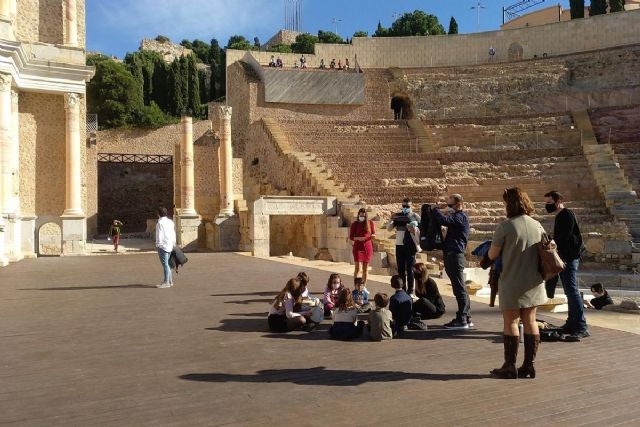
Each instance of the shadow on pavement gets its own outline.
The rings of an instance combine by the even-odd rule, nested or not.
[[[254,374],[194,373],[182,375],[178,377],[184,380],[219,383],[233,382],[250,383],[289,383],[301,385],[346,386],[356,386],[371,382],[393,382],[409,380],[447,381],[456,380],[469,380],[490,378],[490,375],[466,374],[449,374],[413,373],[398,371],[367,371],[345,370],[331,370],[321,366],[307,369],[282,369],[262,370]]]
[[[17,290],[27,290],[31,291],[35,290],[40,291],[66,291],[89,290],[94,290],[117,289],[156,289],[157,287],[152,285],[136,284],[130,284],[126,285],[107,285],[103,286],[69,287],[63,287],[41,288],[23,288]]]

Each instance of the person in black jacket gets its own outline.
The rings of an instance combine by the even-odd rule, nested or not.
[[[564,206],[564,198],[558,191],[549,191],[545,196],[545,208],[547,212],[555,215],[553,238],[557,246],[557,250],[560,257],[566,264],[565,268],[559,275],[567,299],[568,309],[568,317],[562,331],[576,340],[589,336],[587,323],[584,313],[583,300],[578,289],[577,274],[581,253],[583,249],[583,241],[575,214]]]
[[[445,305],[440,293],[437,285],[433,279],[429,277],[426,264],[422,263],[417,263],[414,267],[414,275],[416,284],[415,293],[417,298],[413,303],[413,313],[417,316],[419,315],[422,320],[436,319],[441,317],[445,312]]]

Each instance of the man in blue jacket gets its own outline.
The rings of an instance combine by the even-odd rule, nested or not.
[[[439,208],[434,211],[435,217],[443,227],[447,227],[447,231],[443,246],[444,266],[447,275],[451,281],[453,292],[457,301],[458,309],[455,319],[444,325],[448,329],[467,329],[473,326],[470,315],[470,299],[464,282],[465,254],[470,229],[468,217],[463,211],[463,197],[457,193],[448,197],[448,206],[444,214]]]

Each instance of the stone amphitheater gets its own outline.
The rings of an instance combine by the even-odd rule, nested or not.
[[[588,38],[590,45],[549,44],[548,51],[517,60],[485,64],[455,56],[455,66],[418,66],[397,54],[394,65],[380,67],[365,59],[367,42],[358,40],[350,47],[319,45],[307,61],[312,65],[325,55],[350,58],[357,66],[350,73],[318,70],[275,70],[266,68],[268,57],[261,53],[228,52],[228,104],[233,107],[233,155],[243,158],[247,207],[238,213],[246,220],[253,201],[261,195],[332,196],[338,200],[338,215],[324,223],[286,215],[272,222],[271,228],[286,245],[271,244],[272,256],[284,253],[343,261],[351,261],[347,230],[358,208],[365,205],[377,221],[378,231],[373,268],[386,271],[395,267],[393,237],[383,227],[403,196],[410,196],[415,204],[439,202],[452,192],[463,194],[472,225],[471,247],[488,238],[504,216],[501,194],[507,186],[522,186],[536,203],[536,217],[550,231],[554,218],[543,213],[543,194],[555,188],[565,194],[579,219],[589,252],[583,261],[583,274],[606,277],[606,281],[633,282],[640,258],[640,206],[636,192],[640,184],[640,80],[640,35],[630,29],[640,22],[640,10],[596,19]],[[523,37],[525,30],[482,33],[481,37]],[[395,97],[403,104],[402,120],[395,120],[389,103]],[[567,22],[547,25],[549,34],[566,32]],[[586,28],[574,26],[576,40]],[[365,97],[350,96],[363,88]],[[607,31],[607,37],[598,38],[599,31]],[[434,254],[421,254],[425,262]],[[281,94],[276,103],[271,94]]]

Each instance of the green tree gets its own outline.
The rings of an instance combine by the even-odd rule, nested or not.
[[[611,13],[616,12],[624,11],[625,1],[626,0],[609,0],[610,11]]]
[[[200,86],[200,80],[195,55],[189,55],[186,61],[187,72],[188,94],[187,111],[194,117],[199,117],[201,113]]]
[[[154,39],[158,42],[163,43],[167,43],[171,42],[170,38],[163,35],[159,35]]]
[[[183,89],[182,78],[182,74],[179,60],[175,59],[171,64],[168,71],[168,107],[170,114],[177,116],[181,116],[185,110]]]
[[[369,35],[367,31],[365,31],[359,30],[361,31],[357,31],[353,34],[352,38],[359,37],[368,37],[368,35]]]
[[[304,54],[313,54],[315,50],[315,44],[318,43],[318,37],[308,33],[304,33],[298,35],[295,42],[291,46],[293,53]]]
[[[389,31],[389,36],[416,36],[439,35],[446,34],[443,26],[439,23],[438,19],[435,15],[427,14],[421,10],[417,10],[412,13],[405,13],[393,23],[391,28]]]
[[[198,72],[199,87],[200,95],[200,104],[205,104],[210,101],[210,94],[211,92],[209,87],[210,81],[210,74],[212,70],[211,68],[207,69],[199,69]]]
[[[178,119],[168,116],[153,100],[150,105],[144,106],[134,114],[133,122],[136,126],[146,128],[156,128],[164,126],[171,123],[176,123]]]
[[[193,45],[192,42],[187,39],[185,39],[181,41],[180,45],[188,49],[193,49]]]
[[[192,48],[191,48],[197,59],[200,62],[208,64],[209,62],[211,46],[207,43],[201,40],[195,39],[192,44]]]
[[[389,36],[389,29],[386,28],[382,26],[381,22],[379,20],[377,28],[373,35],[373,37],[385,37]]]
[[[452,16],[450,20],[448,34],[458,34],[458,26],[457,22],[453,16]]]
[[[152,98],[152,102],[155,102],[159,108],[160,108],[165,112],[170,112],[170,108],[168,88],[168,80],[169,78],[167,66],[163,59],[154,63],[154,70],[152,79],[153,85]]]
[[[571,19],[575,19],[584,18],[584,0],[570,0],[570,11]]]
[[[605,14],[607,13],[607,0],[591,0],[591,2],[589,10],[589,16],[593,16]]]
[[[319,32],[318,30],[318,41],[319,43],[330,44],[340,44],[344,43],[344,40],[337,34],[333,32],[320,30]]]
[[[269,52],[286,53],[293,53],[291,45],[285,44],[277,44],[269,47],[268,50]]]
[[[140,84],[129,71],[126,65],[114,61],[103,56],[91,57],[87,58],[87,63],[96,66],[95,77],[87,85],[87,108],[89,113],[98,114],[100,122],[104,127],[122,127],[133,122],[134,117],[143,107]]]
[[[180,82],[182,90],[182,104],[184,107],[180,115],[188,114],[189,110],[189,74],[187,57],[183,55],[179,58],[180,78]]]
[[[219,87],[221,79],[220,76],[221,70],[223,69],[222,58],[222,51],[219,45],[219,43],[216,39],[212,39],[210,45],[210,54],[209,63],[211,67],[210,84],[209,83],[210,93],[210,100],[216,100],[219,96]]]
[[[162,63],[164,62],[159,53],[152,51],[142,50],[137,52],[127,54],[124,61],[129,68],[132,74],[141,84],[144,101],[145,105],[149,105],[153,97],[153,93],[154,89],[153,85],[154,81],[153,76],[157,63]]]
[[[247,40],[244,36],[239,35],[235,35],[230,37],[227,45],[227,49],[242,50],[256,50],[256,47]]]

